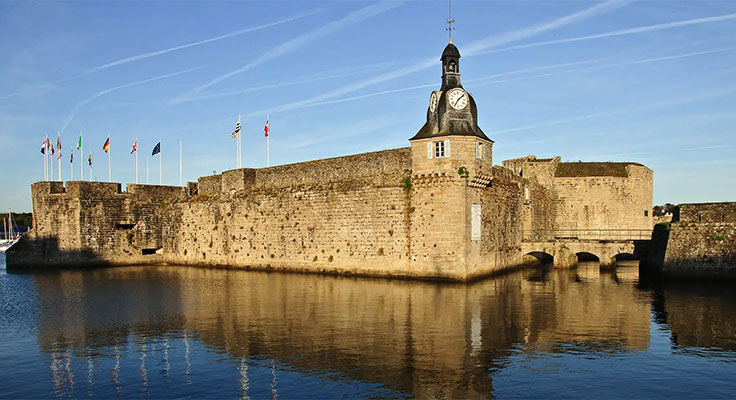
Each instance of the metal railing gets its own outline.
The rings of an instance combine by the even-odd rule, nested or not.
[[[651,239],[652,229],[556,229],[554,230],[537,230],[523,231],[522,235],[523,241],[541,241],[558,240],[581,241],[619,241],[642,240],[647,240]]]

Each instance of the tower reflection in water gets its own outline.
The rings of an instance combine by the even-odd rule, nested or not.
[[[701,305],[670,298],[637,288],[635,270],[600,272],[595,264],[568,270],[527,270],[467,285],[444,284],[172,267],[137,267],[38,275],[33,277],[39,298],[38,344],[49,357],[54,390],[57,394],[74,396],[74,359],[85,360],[88,390],[96,397],[108,395],[170,397],[204,394],[246,398],[288,397],[320,389],[355,396],[492,397],[494,376],[509,366],[512,358],[524,353],[533,357],[548,354],[616,355],[646,350],[650,340],[650,315],[653,303],[661,302],[658,316],[672,323],[673,336],[680,338],[698,337],[697,344],[733,349],[733,313],[721,313],[719,319],[690,324],[680,323],[680,316],[695,313],[694,308],[719,306],[703,297]],[[730,329],[731,337],[724,340],[722,329]]]

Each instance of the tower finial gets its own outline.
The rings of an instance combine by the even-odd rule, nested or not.
[[[451,0],[448,0],[448,17],[447,22],[448,26],[446,29],[449,33],[449,43],[452,43],[452,32],[454,29],[451,25],[456,21],[452,18],[451,13]]]

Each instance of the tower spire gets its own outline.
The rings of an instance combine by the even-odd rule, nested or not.
[[[448,0],[448,18],[446,22],[447,22],[448,26],[446,29],[449,33],[449,39],[448,43],[452,43],[452,32],[454,29],[451,25],[456,21],[452,18],[451,13],[451,0]]]

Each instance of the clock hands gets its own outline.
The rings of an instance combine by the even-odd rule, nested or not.
[[[459,97],[458,96],[453,105],[453,107],[457,107],[457,105],[460,101],[465,95],[465,93],[461,93]]]

